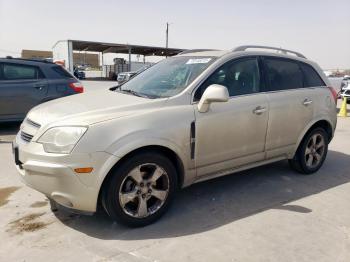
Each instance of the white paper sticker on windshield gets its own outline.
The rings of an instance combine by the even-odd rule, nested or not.
[[[186,63],[187,64],[204,64],[208,63],[211,59],[212,58],[197,58],[193,59],[189,59]]]

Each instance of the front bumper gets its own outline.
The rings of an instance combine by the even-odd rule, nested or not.
[[[119,159],[111,154],[104,152],[83,153],[59,154],[46,153],[43,149],[42,145],[34,142],[26,143],[25,144],[18,134],[13,144],[15,155],[16,167],[21,178],[26,185],[44,194],[50,199],[65,207],[86,212],[95,212],[100,188],[104,178],[112,167]],[[75,173],[74,169],[80,167],[93,167],[93,172],[86,174],[79,174]]]

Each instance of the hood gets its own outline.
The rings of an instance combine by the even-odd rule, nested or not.
[[[112,91],[108,90],[102,90],[100,91],[94,91],[70,96],[50,101],[39,105],[34,108],[28,113],[27,118],[36,123],[40,124],[42,126],[55,122],[64,122],[64,124],[83,125],[87,125],[133,114],[142,109],[158,107],[164,103],[164,99],[158,100],[150,99]]]

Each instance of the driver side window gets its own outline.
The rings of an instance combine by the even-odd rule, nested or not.
[[[258,63],[257,58],[245,58],[227,62],[215,71],[196,91],[194,97],[194,101],[199,101],[202,95],[208,86],[214,84],[218,84],[227,87],[230,97],[235,96],[255,93],[259,92],[260,88],[260,77]]]

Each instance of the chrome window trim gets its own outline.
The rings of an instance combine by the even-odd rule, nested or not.
[[[191,105],[198,104],[199,101],[194,101],[194,95],[197,90],[215,71],[220,67],[231,60],[233,61],[236,60],[247,58],[255,58],[259,59],[261,57],[269,57],[269,55],[263,56],[265,55],[242,55],[238,56],[225,56],[221,59],[218,59],[216,65],[215,63],[210,67],[208,72],[206,72],[206,76],[201,79],[192,90],[191,93]],[[264,90],[264,91],[259,90],[261,91],[254,93],[234,96],[230,96],[229,99],[234,98],[254,95],[261,94],[266,94],[280,92],[291,91],[308,89],[323,88],[327,87],[326,85],[324,86],[310,87],[306,87],[290,89],[273,90],[269,91]],[[298,63],[301,61],[291,58],[285,58],[294,62]],[[279,58],[278,56],[270,56],[274,58]],[[303,63],[308,65],[313,66],[308,63],[304,62]],[[261,73],[261,69],[259,64],[259,70]],[[284,57],[280,57],[283,59],[284,59]]]

